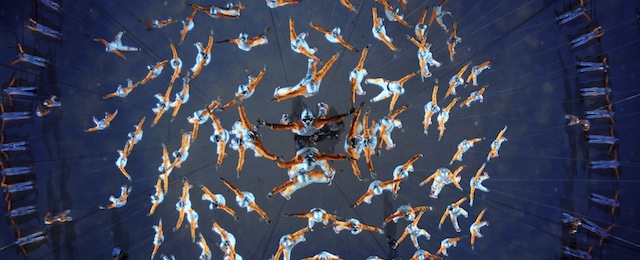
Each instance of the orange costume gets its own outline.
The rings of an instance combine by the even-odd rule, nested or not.
[[[365,76],[366,77],[368,73],[366,69],[364,69],[364,63],[367,56],[368,52],[370,46],[368,44],[363,50],[360,57],[359,61],[355,68],[351,71],[349,75],[349,79],[351,84],[351,90],[350,101],[352,105],[355,104],[355,95],[364,95],[367,93],[362,88],[361,83]]]
[[[195,8],[194,7],[190,15],[186,19],[182,21],[183,25],[183,29],[181,31],[180,42],[181,44],[184,40],[188,31],[192,30],[194,26],[194,24],[193,20],[197,11],[199,11]]]
[[[363,143],[363,138],[359,135],[362,131],[362,124],[358,122],[361,112],[361,106],[355,112],[353,118],[351,122],[348,134],[345,140],[344,148],[347,153],[350,164],[352,168],[353,172],[356,177],[360,178],[360,169],[358,168],[357,161],[360,157],[360,153],[364,150]]]
[[[460,207],[460,206],[463,202],[467,200],[467,197],[464,197],[452,204],[448,205],[440,220],[438,227],[440,229],[442,224],[443,224],[447,216],[449,216],[452,223],[456,231],[456,232],[460,232],[461,230],[458,224],[457,218],[460,214],[466,218],[468,217],[468,215],[467,211]]]
[[[471,241],[471,245],[472,249],[474,249],[475,239],[483,237],[483,236],[480,232],[480,228],[485,227],[483,226],[487,226],[490,224],[486,221],[481,221],[481,220],[484,215],[487,209],[483,209],[476,219],[474,223],[470,226]]]
[[[459,98],[456,97],[456,98],[451,101],[449,105],[440,111],[437,117],[438,122],[439,138],[438,140],[440,141],[443,135],[446,128],[445,125],[449,118],[450,111],[454,105],[455,105]]]
[[[431,259],[439,260],[443,259],[439,256],[433,254],[425,250],[420,249],[416,251],[410,260],[414,260]]]
[[[266,2],[267,6],[271,8],[275,8],[287,5],[294,4],[301,2],[301,0],[266,0]],[[276,260],[278,259],[273,259]]]
[[[214,205],[216,209],[220,209],[224,211],[230,215],[236,220],[238,220],[239,219],[234,211],[226,205],[226,201],[225,201],[223,196],[219,194],[213,194],[206,186],[202,185],[201,184],[201,188],[204,193],[202,196],[202,200],[207,200],[211,202],[210,209],[213,209]]]
[[[380,3],[384,6],[385,10],[385,14],[388,20],[391,21],[396,21],[405,26],[410,27],[411,27],[403,18],[404,16],[398,14],[399,9],[394,10],[389,3],[385,0],[374,0],[379,3]]]
[[[313,183],[327,183],[329,186],[335,174],[335,170],[331,169],[329,175],[322,169],[316,169],[314,170],[300,170],[299,173],[283,184],[272,189],[272,191],[267,194],[267,197],[270,198],[275,194],[280,193],[285,199],[289,200],[294,192],[309,185]]]
[[[264,31],[264,32],[258,35],[248,39],[248,35],[245,33],[240,33],[238,38],[231,38],[215,43],[221,43],[228,42],[236,44],[238,48],[244,51],[250,51],[254,47],[262,45],[268,44],[268,40],[266,36],[267,32],[269,32],[270,28],[268,26]]]
[[[386,33],[386,29],[383,23],[383,18],[378,17],[377,14],[377,9],[374,5],[374,7],[372,7],[373,23],[372,32],[374,36],[374,37],[383,42],[388,47],[393,51],[398,51],[398,48],[392,44],[393,39],[389,37]]]
[[[311,59],[316,60],[320,59],[314,55],[318,48],[310,48],[308,44],[305,39],[308,34],[305,32],[298,34],[295,31],[294,22],[293,18],[289,18],[289,31],[290,37],[291,47],[295,52],[300,53]]]
[[[369,127],[369,114],[370,110],[367,110],[363,116],[362,121],[362,126],[363,132],[362,136],[364,149],[365,159],[372,178],[375,178],[376,174],[374,170],[374,166],[373,166],[371,157],[375,152],[377,145],[377,130],[375,122],[372,122],[371,127]]]
[[[433,123],[431,119],[434,114],[440,112],[441,108],[438,106],[437,101],[438,83],[438,79],[435,79],[435,84],[432,93],[432,100],[426,104],[425,103],[424,110],[425,114],[423,122],[424,132],[425,135],[427,135],[429,126]]]
[[[151,259],[153,259],[157,252],[157,251],[164,240],[164,237],[162,227],[162,219],[160,219],[158,225],[153,225],[153,228],[155,231],[156,232],[154,236],[153,243],[154,247],[151,255]]]
[[[155,19],[150,21],[138,19],[139,22],[148,26],[148,29],[146,30],[151,30],[155,28],[162,28],[166,26],[174,23],[178,21],[170,18],[169,19],[161,20],[159,20]]]
[[[225,152],[226,145],[229,140],[229,134],[227,130],[222,127],[221,123],[219,118],[212,113],[210,113],[209,116],[211,118],[214,131],[214,134],[210,138],[211,141],[217,143],[217,151],[216,170],[220,166],[223,160],[227,155]]]
[[[490,159],[498,157],[498,152],[501,147],[501,144],[505,141],[507,141],[507,138],[503,136],[507,129],[506,125],[499,133],[496,138],[491,144],[491,149],[488,154],[486,159],[487,163]]]
[[[451,247],[451,246],[455,247],[457,246],[457,242],[463,237],[456,237],[454,238],[445,238],[445,239],[441,241],[441,245],[439,249],[436,254],[438,255],[441,254],[445,256],[449,256],[448,255],[447,249]]]
[[[127,143],[129,147],[126,151],[127,154],[130,154],[135,144],[136,144],[142,139],[143,135],[143,129],[142,127],[145,121],[146,121],[146,117],[143,117],[139,122],[137,125],[134,125],[135,129],[135,131],[128,134],[129,139]]]
[[[191,132],[192,133],[191,137],[192,143],[196,138],[199,132],[199,125],[206,123],[212,113],[206,109],[202,109],[193,113],[193,115],[187,117],[187,121],[193,125],[193,128]]]
[[[179,213],[179,217],[175,227],[174,226],[174,231],[180,228],[183,222],[185,214],[186,214],[188,209],[191,209],[191,203],[190,199],[189,190],[193,187],[189,183],[186,178],[183,178],[182,183],[183,181],[183,185],[182,194],[179,201],[176,204],[176,209]]]
[[[447,43],[449,54],[450,60],[453,61],[454,54],[456,53],[455,50],[455,46],[462,41],[462,38],[457,36],[457,21],[454,21],[452,33],[450,37],[447,41]]]
[[[407,35],[407,37],[414,45],[418,47],[417,56],[420,68],[420,75],[423,82],[424,79],[432,76],[432,74],[429,70],[429,66],[434,66],[438,69],[442,64],[433,58],[433,54],[430,49],[432,45],[426,41],[427,37],[426,35],[419,41]]]
[[[449,169],[443,167],[438,169],[431,175],[420,183],[419,184],[420,187],[423,186],[433,180],[431,187],[431,192],[429,196],[433,198],[438,198],[438,194],[440,193],[442,189],[445,185],[453,183],[458,189],[463,190],[459,183],[461,177],[458,175],[461,170],[465,168],[465,166],[461,166],[452,173]]]
[[[414,77],[418,73],[412,72],[398,80],[389,80],[382,78],[368,78],[364,81],[368,84],[372,84],[377,85],[382,89],[380,93],[376,96],[370,99],[370,102],[377,102],[381,101],[390,97],[392,98],[389,107],[389,111],[393,111],[393,109],[400,95],[404,94],[405,90],[403,86],[407,81]]]
[[[152,108],[153,113],[154,111],[155,117],[152,123],[152,127],[156,125],[161,117],[170,107],[171,103],[170,98],[170,94],[172,90],[173,85],[169,85],[164,95],[160,93],[155,94],[154,96],[158,101],[155,108]]]
[[[474,138],[470,140],[465,139],[458,144],[456,153],[453,156],[449,164],[450,165],[452,165],[454,161],[462,161],[463,154],[467,151],[472,147],[474,146],[474,143],[484,140],[486,138]]]
[[[176,93],[175,95],[175,99],[174,101],[170,103],[170,107],[174,108],[173,109],[171,122],[175,119],[175,118],[182,105],[188,101],[190,96],[189,92],[190,88],[189,86],[190,80],[189,74],[186,75],[188,76],[183,77],[183,86],[181,91]]]
[[[449,32],[446,26],[443,21],[444,14],[445,15],[452,15],[451,13],[447,11],[443,11],[442,8],[444,5],[448,0],[443,0],[441,3],[432,7],[432,11],[428,25],[430,27],[432,24],[434,20],[442,27],[445,32]]]
[[[195,79],[200,73],[203,67],[209,64],[209,63],[211,59],[211,49],[214,42],[214,40],[213,33],[212,32],[208,38],[208,42],[207,46],[203,49],[202,43],[198,42],[194,44],[198,50],[199,52],[196,58],[196,62],[195,64],[191,69],[192,72],[191,79]]]
[[[236,196],[236,201],[239,206],[247,209],[247,212],[256,211],[264,221],[268,224],[272,223],[271,222],[266,213],[256,204],[254,195],[250,192],[245,191],[241,191],[231,183],[223,178],[219,178],[224,182],[227,187],[233,191]]]
[[[152,205],[149,212],[147,216],[153,215],[157,207],[164,199],[165,195],[162,186],[162,178],[158,178],[157,182],[155,186],[155,190],[156,190],[155,194],[151,196],[151,201]]]
[[[380,234],[384,234],[383,230],[377,227],[367,225],[360,223],[360,221],[354,218],[352,218],[346,221],[335,220],[334,224],[333,229],[336,234],[337,234],[341,231],[346,229],[350,231],[353,235],[356,235],[362,232],[363,230],[372,232],[376,232]]]
[[[400,218],[404,218],[408,221],[414,221],[416,212],[421,212],[429,210],[429,211],[433,211],[433,207],[429,206],[426,206],[412,207],[408,205],[402,205],[404,206],[400,206],[396,212],[388,216],[383,224],[384,225],[385,225],[391,221],[394,221],[394,223],[397,223]]]
[[[238,90],[235,94],[235,96],[233,100],[223,106],[222,105],[222,110],[225,110],[236,104],[238,102],[242,102],[242,100],[246,99],[253,95],[258,85],[262,79],[266,71],[266,65],[259,73],[256,77],[248,76],[248,82],[246,85],[242,85],[238,86]]]
[[[123,175],[130,181],[131,181],[131,177],[130,176],[127,172],[125,168],[126,165],[128,160],[129,151],[130,151],[129,147],[129,143],[127,142],[122,150],[117,150],[119,157],[116,161],[115,163],[118,168]]]
[[[203,234],[199,233],[199,238],[200,238],[197,243],[201,248],[202,250],[201,254],[199,258],[200,259],[211,259],[212,253],[205,239],[202,235]]]
[[[256,157],[261,156],[273,161],[278,161],[279,157],[271,153],[263,146],[262,139],[256,131],[252,123],[249,121],[245,111],[244,107],[241,103],[238,107],[238,110],[240,118],[240,125],[242,136],[238,138],[241,139],[243,145],[241,145],[242,149],[237,149],[240,154],[237,170],[238,174],[242,170],[242,166],[244,163],[244,155],[245,147],[253,149],[256,155]]]
[[[118,208],[124,206],[127,202],[128,197],[132,189],[132,187],[130,186],[125,185],[121,186],[121,194],[119,198],[115,198],[114,196],[110,196],[109,200],[113,203],[106,206],[106,207],[101,206],[98,208],[103,209],[109,209]]]
[[[271,259],[274,260],[279,260],[282,254],[283,260],[289,260],[291,252],[294,246],[302,242],[306,241],[304,234],[310,230],[310,229],[306,227],[297,231],[292,234],[289,234],[282,236],[279,242],[279,246],[277,251]]]
[[[345,7],[350,11],[357,12],[355,9],[354,5],[348,0],[340,0],[341,4]]]
[[[315,223],[322,222],[325,226],[331,224],[329,223],[335,221],[339,218],[336,215],[327,213],[326,211],[320,208],[313,208],[309,212],[293,213],[285,214],[285,216],[291,216],[301,218],[308,218],[308,228],[313,232],[313,227]]]
[[[423,39],[427,37],[428,31],[428,27],[425,23],[426,17],[427,15],[428,7],[425,7],[421,16],[421,18],[414,28],[414,32],[418,41],[422,41]]]
[[[396,179],[394,180],[390,180],[383,182],[376,180],[370,183],[368,189],[358,200],[352,207],[356,208],[355,207],[359,205],[363,202],[370,204],[372,198],[376,195],[381,195],[384,190],[392,191],[395,185],[404,179]]]
[[[383,143],[387,144],[386,145],[385,149],[390,150],[396,146],[391,137],[391,132],[396,128],[402,128],[402,124],[400,120],[395,118],[400,114],[405,111],[411,105],[403,105],[403,106],[391,112],[385,117],[381,119],[378,123],[378,139],[377,148],[378,150],[382,148]]]
[[[484,92],[489,85],[490,84],[486,84],[485,86],[481,88],[477,91],[470,93],[469,97],[463,101],[460,105],[460,107],[462,107],[466,105],[468,107],[470,107],[471,103],[475,101],[480,101],[482,104],[483,100],[483,96]]]
[[[179,57],[176,50],[175,45],[171,41],[170,46],[170,47],[172,51],[172,59],[170,60],[170,64],[174,71],[171,78],[170,83],[173,84],[177,78],[178,78],[181,71],[182,65],[182,61]]]
[[[326,62],[324,66],[318,71],[316,71],[316,64],[320,61],[308,59],[310,65],[306,76],[296,85],[292,87],[277,87],[274,93],[274,100],[278,102],[298,96],[310,97],[315,95],[318,93],[322,80],[328,71],[333,65],[337,59],[339,55],[339,53],[332,56],[330,60]]]
[[[470,62],[461,68],[459,72],[450,79],[449,83],[449,87],[446,93],[445,94],[445,98],[447,98],[450,94],[456,95],[456,87],[463,85],[465,83],[463,79],[463,75],[470,64]]]
[[[396,167],[393,172],[393,179],[399,179],[403,180],[408,178],[410,173],[414,171],[413,163],[417,161],[419,159],[423,157],[423,155],[421,154],[416,154],[406,162],[403,164]],[[397,198],[397,193],[399,189],[399,183],[395,183],[392,191],[393,197],[393,198]]]
[[[103,99],[108,99],[114,97],[120,97],[124,98],[125,97],[134,89],[140,84],[140,81],[133,84],[133,82],[131,79],[127,79],[127,83],[128,83],[127,87],[123,88],[122,85],[119,85],[116,90],[116,91],[111,93],[104,96],[103,95]]]
[[[49,212],[45,215],[44,219],[44,223],[48,225],[58,222],[62,223],[74,220],[68,215],[72,212],[70,211],[72,210],[68,209],[62,212],[61,212],[54,216],[50,213]]]
[[[181,146],[179,150],[173,152],[174,160],[170,166],[169,165],[169,169],[173,169],[175,167],[181,168],[181,163],[183,163],[188,158],[189,152],[188,152],[190,147],[192,134],[191,132],[184,132],[182,135],[181,142]]]
[[[158,176],[163,180],[163,185],[165,194],[168,190],[169,181],[168,178],[172,170],[171,166],[171,162],[168,153],[167,149],[164,143],[162,143],[163,154],[162,157],[162,163],[160,167],[159,165],[158,171],[162,174]]]
[[[229,259],[227,257],[231,259],[236,259],[236,252],[235,248],[236,242],[235,236],[224,229],[216,222],[214,221],[213,223],[212,230],[218,234],[221,238],[220,248],[225,254],[225,259]]]
[[[85,132],[89,132],[100,131],[105,129],[109,126],[110,126],[111,121],[117,116],[118,112],[118,110],[117,110],[113,113],[111,113],[105,112],[105,118],[101,120],[97,120],[94,116],[93,118],[93,122],[97,125],[96,126],[85,130]]]
[[[25,25],[25,27],[35,32],[41,33],[43,35],[51,37],[56,39],[60,39],[61,38],[61,34],[60,32],[42,24],[31,18],[29,18],[29,21],[33,24],[31,25]]]
[[[477,81],[477,77],[483,70],[492,68],[491,67],[491,60],[488,60],[478,65],[472,67],[471,72],[471,73],[467,78],[466,82],[467,84],[472,81],[473,81],[473,85],[476,86],[478,85]]]
[[[220,18],[235,19],[240,17],[240,11],[244,10],[247,6],[240,4],[236,5],[228,2],[226,6],[222,6],[212,5],[208,8],[203,7],[195,4],[190,4],[191,7],[205,13],[211,17],[216,18]]]
[[[418,228],[418,224],[421,218],[424,213],[424,211],[420,211],[420,212],[416,218],[414,219],[412,223],[406,226],[403,233],[393,246],[393,248],[396,248],[404,239],[408,234],[413,244],[416,249],[420,249],[420,247],[418,241],[418,237],[423,236],[428,240],[430,240],[430,235],[426,230]]]
[[[146,76],[143,80],[140,81],[141,86],[142,85],[146,84],[149,80],[154,79],[161,74],[162,71],[164,66],[170,61],[168,60],[163,60],[165,61],[158,62],[152,67],[153,66],[148,66],[146,67],[150,70]]]
[[[126,57],[119,51],[139,51],[142,49],[135,47],[126,46],[122,44],[122,37],[124,33],[123,31],[120,31],[115,37],[114,41],[110,42],[109,42],[104,39],[99,38],[95,38],[94,41],[97,41],[102,43],[106,46],[105,47],[106,52],[110,52],[115,54],[124,59],[126,59]]]
[[[487,192],[490,190],[488,189],[482,185],[482,181],[483,181],[489,178],[489,173],[483,171],[487,163],[483,163],[483,164],[478,170],[474,176],[470,181],[470,197],[469,195],[470,200],[469,202],[470,206],[473,206],[473,203],[475,191],[477,189]]]
[[[192,242],[195,242],[195,230],[199,227],[198,224],[198,219],[199,217],[197,212],[191,208],[188,208],[186,212],[184,213],[187,215],[187,219],[189,223],[191,234]]]
[[[331,30],[326,29],[319,26],[310,22],[309,25],[314,29],[324,34],[325,38],[330,42],[334,43],[338,43],[340,44],[349,50],[358,52],[358,49],[357,49],[348,43],[344,40],[341,34],[341,29],[338,27],[336,27]]]

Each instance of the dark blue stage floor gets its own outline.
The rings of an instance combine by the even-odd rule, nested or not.
[[[228,156],[216,172],[216,145],[208,140],[213,131],[209,123],[202,124],[187,161],[173,171],[168,193],[154,215],[147,216],[165,143],[170,152],[180,147],[181,132],[193,129],[185,118],[220,96],[223,102],[231,100],[238,86],[266,66],[267,70],[254,95],[243,102],[249,119],[255,123],[259,117],[276,123],[283,113],[298,113],[305,104],[315,112],[317,102],[325,102],[339,113],[349,110],[349,75],[361,55],[329,42],[308,25],[310,21],[325,28],[341,27],[344,38],[358,49],[371,45],[365,66],[371,78],[398,79],[419,69],[415,46],[407,39],[414,29],[385,19],[386,30],[400,51],[394,52],[372,36],[372,5],[383,18],[383,5],[371,0],[350,0],[359,12],[349,12],[338,0],[306,1],[270,10],[263,1],[247,1],[239,19],[214,19],[198,11],[194,28],[179,45],[181,22],[148,32],[138,19],[185,19],[192,11],[184,1],[134,1],[62,0],[62,13],[54,12],[36,1],[9,1],[0,7],[1,43],[0,78],[5,88],[12,76],[21,79],[21,84],[39,86],[36,98],[16,98],[12,109],[4,96],[5,111],[33,111],[40,101],[55,93],[63,104],[48,115],[21,122],[6,122],[5,141],[30,140],[30,151],[9,153],[10,166],[34,165],[36,191],[13,195],[14,206],[37,205],[39,212],[16,220],[23,235],[44,229],[47,241],[26,247],[34,259],[109,259],[114,246],[129,252],[130,260],[150,257],[155,224],[162,218],[166,237],[157,254],[175,255],[177,259],[196,259],[201,248],[191,240],[187,222],[176,232],[171,231],[179,216],[174,207],[180,196],[183,176],[195,187],[190,191],[193,207],[199,214],[199,229],[211,248],[214,259],[221,259],[220,237],[210,229],[214,220],[237,238],[236,252],[245,259],[267,259],[277,251],[280,237],[304,227],[307,220],[282,216],[319,207],[344,218],[356,218],[367,225],[378,226],[401,205],[434,206],[434,211],[426,212],[417,226],[430,232],[431,240],[419,239],[421,248],[435,254],[444,238],[462,237],[457,247],[448,249],[451,259],[561,259],[563,244],[585,251],[592,245],[591,256],[602,259],[631,259],[640,256],[640,236],[638,191],[640,108],[638,84],[640,62],[640,5],[633,1],[586,1],[590,21],[582,16],[561,27],[555,17],[576,6],[577,1],[448,1],[443,8],[454,15],[443,18],[449,29],[456,19],[461,40],[454,61],[450,61],[446,45],[449,35],[434,22],[427,35],[435,59],[443,63],[439,68],[429,67],[434,76],[421,81],[419,76],[408,80],[396,106],[412,105],[398,117],[404,126],[391,134],[397,146],[372,158],[379,180],[391,180],[393,169],[417,153],[425,155],[414,164],[415,172],[401,184],[397,200],[387,192],[367,204],[351,208],[371,183],[357,181],[347,160],[331,163],[337,172],[332,185],[314,184],[296,192],[290,200],[264,195],[287,180],[286,171],[268,159],[255,157],[248,151],[240,179],[235,178],[238,153],[227,147]],[[213,44],[211,62],[191,84],[190,100],[184,104],[174,122],[166,115],[152,128],[154,94],[166,92],[173,69],[167,65],[159,77],[137,88],[127,98],[102,99],[128,78],[138,82],[148,73],[147,66],[171,57],[170,42],[174,42],[183,63],[183,74],[193,65],[197,54],[194,42],[205,42],[212,31],[216,42],[246,32],[250,37],[262,33],[267,26],[269,43],[246,52],[229,43]],[[579,115],[606,105],[604,98],[580,98],[580,88],[603,86],[604,72],[577,73],[576,60],[598,61],[607,56],[615,122],[620,179],[616,180],[613,171],[589,170],[589,160],[608,160],[607,147],[587,144],[579,127],[565,127],[565,114]],[[389,238],[398,239],[409,222],[402,220],[384,227],[384,235],[365,231],[355,236],[346,231],[336,235],[330,227],[314,229],[292,252],[291,259],[309,257],[326,250],[345,259],[363,259],[375,255],[385,259],[409,259],[416,250],[410,241],[403,241],[395,251],[388,247]],[[453,98],[443,98],[449,80],[464,64],[476,65],[490,59],[493,66],[478,77],[479,86],[458,87],[459,103],[488,82],[483,103],[475,102],[469,107],[454,106],[444,136],[438,142],[436,117],[427,137],[423,133],[424,105],[430,101],[435,78],[440,79],[439,105],[444,108]],[[293,17],[297,33],[308,32],[307,40],[323,63],[336,53],[341,54],[324,78],[317,96],[272,103],[274,88],[295,85],[306,73],[307,58],[290,50],[288,18]],[[499,157],[489,161],[485,170],[492,177],[484,182],[491,192],[476,191],[475,205],[463,204],[470,217],[459,219],[462,231],[457,233],[447,219],[440,230],[437,225],[447,205],[469,195],[469,180],[486,159],[491,142],[504,126],[508,126]],[[456,168],[461,165],[468,166],[460,173],[463,192],[448,184],[437,199],[429,198],[429,187],[417,185],[440,167]],[[296,154],[292,132],[260,128],[266,149],[289,160]],[[601,247],[598,239],[583,228],[569,236],[561,223],[562,212],[589,219],[602,227],[615,225]],[[251,191],[272,221],[270,225],[235,204],[233,193],[219,180],[223,176],[243,190]],[[132,127],[145,116],[144,138],[134,148],[126,168],[133,178],[130,183],[114,165]],[[375,103],[367,102],[381,91],[376,85],[362,83],[367,95],[355,97],[371,108],[370,120],[378,120],[387,114],[390,99]],[[118,31],[124,31],[123,44],[142,47],[142,51],[125,53],[127,60],[104,51],[104,46],[93,38],[112,40]],[[226,197],[227,205],[239,213],[239,222],[220,210],[210,211],[198,184]],[[9,65],[15,58],[17,43],[51,61],[45,70],[25,64]],[[30,17],[61,31],[63,40],[56,41],[33,33],[24,27]],[[100,210],[124,183],[134,187],[124,208]],[[439,2],[410,0],[407,11],[400,11],[412,26],[419,22],[423,9]],[[612,197],[618,191],[620,206],[613,217],[608,209],[589,202],[590,192]],[[484,208],[490,225],[482,229],[483,236],[471,249],[469,227]],[[104,132],[84,133],[84,129],[94,126],[91,119],[117,109],[119,114]],[[464,161],[448,165],[460,140],[486,136],[464,155]],[[568,42],[601,24],[604,36],[573,50]],[[42,219],[47,212],[59,212],[70,208],[74,221],[44,226]],[[345,130],[337,140],[323,140],[316,145],[323,152],[344,153]],[[5,216],[0,228],[0,247],[15,242],[16,229]],[[215,113],[227,130],[239,118],[236,107]],[[592,120],[590,134],[609,134],[610,120]],[[19,259],[23,255],[16,246],[0,251],[0,259]],[[363,157],[358,164],[364,176],[370,177]],[[172,91],[171,100],[182,85],[179,78]],[[197,0],[202,6],[227,3]],[[399,7],[397,0],[388,0],[391,5]],[[347,129],[351,115],[344,122]]]

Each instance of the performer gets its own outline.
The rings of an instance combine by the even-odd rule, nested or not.
[[[96,41],[103,43],[105,46],[105,51],[113,53],[124,59],[126,59],[126,57],[120,52],[123,51],[141,51],[141,49],[136,47],[127,46],[122,44],[122,35],[125,33],[121,30],[115,37],[114,41],[110,42],[109,42],[104,39],[99,38],[93,39]]]

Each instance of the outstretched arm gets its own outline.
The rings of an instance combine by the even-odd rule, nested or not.
[[[231,183],[225,179],[221,177],[220,178],[228,188],[229,188],[234,192],[237,197],[242,197],[244,194],[236,187]]]
[[[341,115],[336,115],[332,117],[328,118],[320,118],[316,119],[313,123],[313,126],[317,128],[321,127],[328,123],[336,123],[341,121],[349,114],[339,114]]]
[[[408,230],[406,227],[404,231],[402,234],[396,241],[393,247],[395,249],[405,238],[408,234]]]
[[[366,190],[368,191],[364,193],[352,207],[355,207],[359,205],[368,197],[373,195],[373,191],[371,190]]]
[[[377,16],[377,9],[374,5],[374,7],[372,7],[373,26],[374,27],[378,27],[380,24],[380,22]]]
[[[254,131],[254,128],[250,121],[248,119],[243,105],[241,104],[237,106],[239,107],[238,108],[240,119],[244,127],[250,131]]]
[[[304,158],[302,156],[296,155],[295,157],[288,161],[282,161],[277,163],[278,167],[283,168],[289,168],[300,163],[302,163]]]
[[[290,17],[289,21],[289,25],[290,41],[293,42],[294,42],[297,37],[294,26],[294,21],[292,17]]]
[[[346,158],[347,157],[343,154],[326,154],[322,153],[315,156],[317,161],[326,160],[345,160]]]
[[[442,224],[443,224],[447,216],[449,215],[450,211],[449,209],[446,209],[441,218],[439,222],[438,228],[440,229]]]
[[[409,105],[405,105],[397,109],[390,113],[387,117],[390,119],[395,119],[399,114],[403,112],[411,106]]]
[[[310,27],[311,27],[316,30],[324,34],[331,34],[331,31],[323,28],[315,24],[312,23],[314,22],[311,22],[309,23]]]
[[[349,133],[347,137],[347,141],[348,140],[356,136],[357,135],[358,127],[357,128],[358,124],[359,117],[361,113],[361,107],[359,107],[355,112],[352,120],[350,126]]]
[[[423,156],[422,154],[416,154],[403,165],[402,169],[406,170],[408,168],[416,161],[420,158],[424,157]]]
[[[468,199],[467,197],[464,197],[462,198],[455,203],[454,202],[454,207],[459,207],[462,203]]]
[[[435,177],[439,174],[439,171],[437,171],[434,173],[423,181],[423,182],[420,183],[419,186],[422,186],[428,183],[432,180],[436,178]]]
[[[273,130],[294,130],[301,129],[301,128],[297,122],[286,124],[275,124],[263,122],[265,121],[263,120],[257,122],[261,125],[264,125],[268,127]]]
[[[483,209],[479,214],[475,222],[473,223],[480,226],[481,220],[483,217],[486,211],[486,209]]]

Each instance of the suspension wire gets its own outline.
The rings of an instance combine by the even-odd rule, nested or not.
[[[275,219],[269,229],[261,239],[259,244],[258,244],[256,248],[260,248],[265,241],[265,237],[266,238],[266,242],[263,251],[262,249],[261,257],[258,259],[265,259],[265,257],[269,244],[269,243],[273,237],[274,232],[279,221],[282,216],[282,212],[287,201],[283,201],[281,204]],[[252,255],[250,259],[256,259],[253,257],[257,254],[257,250],[255,250]]]
[[[272,26],[274,27],[274,34],[276,37],[276,43],[278,47],[279,54],[282,66],[283,73],[285,77],[287,84],[291,84],[290,83],[287,73],[287,69],[286,69],[282,51],[282,49],[281,45],[279,41],[278,32],[278,26],[277,28],[273,15],[274,17],[274,12],[278,12],[277,11],[270,8],[269,10],[269,14],[271,19]]]

